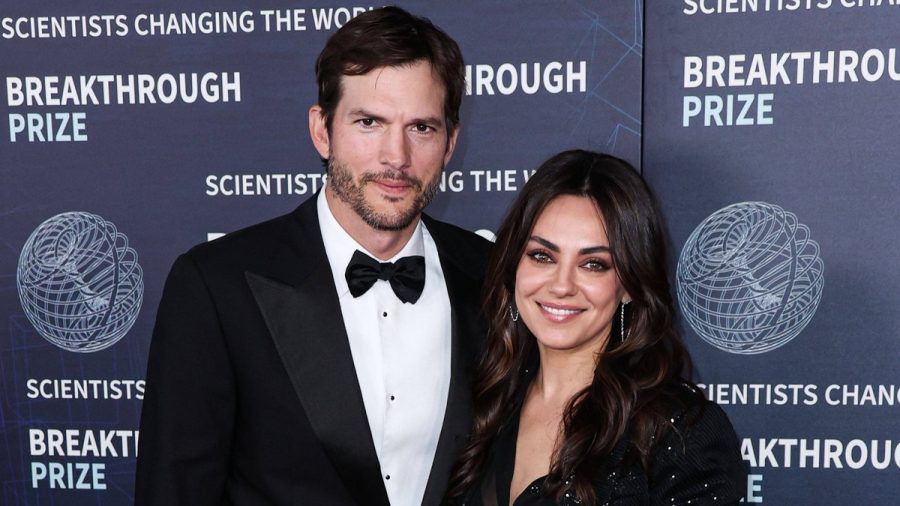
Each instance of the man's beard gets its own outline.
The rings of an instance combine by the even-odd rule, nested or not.
[[[357,215],[367,224],[376,230],[397,231],[407,228],[431,201],[439,189],[441,171],[437,172],[434,178],[423,187],[423,182],[399,170],[391,169],[380,172],[364,172],[360,178],[359,185],[354,181],[352,173],[344,164],[335,161],[334,157],[330,157],[327,165],[328,184],[339,199],[350,206]],[[396,214],[379,213],[366,201],[365,192],[365,185],[380,180],[402,181],[415,189],[415,196],[408,208]],[[401,199],[387,198],[387,200],[395,202]]]

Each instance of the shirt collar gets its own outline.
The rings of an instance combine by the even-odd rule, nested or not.
[[[358,250],[374,258],[378,258],[362,246],[346,232],[336,219],[330,209],[325,194],[326,190],[322,189],[317,197],[317,213],[323,241],[339,298],[349,292],[345,274],[346,269],[354,252]],[[403,257],[417,255],[426,257],[423,238],[423,224],[420,218],[413,233],[413,234],[401,250],[387,261],[393,262]]]

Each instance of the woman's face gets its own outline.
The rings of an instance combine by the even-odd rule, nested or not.
[[[526,243],[525,252],[519,262],[516,274],[515,301],[523,321],[537,338],[538,345],[543,349],[575,351],[586,350],[596,353],[603,349],[620,301],[631,300],[624,290],[614,269],[607,236],[601,214],[591,198],[575,196],[560,196],[551,201],[540,214]]]

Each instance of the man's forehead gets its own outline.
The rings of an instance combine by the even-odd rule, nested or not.
[[[425,60],[418,60],[402,65],[377,67],[364,74],[356,75],[342,75],[340,81],[340,97],[338,107],[354,109],[383,99],[387,102],[403,103],[418,102],[417,106],[432,105],[442,111],[446,92],[444,84],[429,62]]]
[[[377,82],[385,73],[390,74],[398,77],[410,74],[415,74],[418,80],[427,75],[437,84],[443,89],[443,83],[433,65],[428,60],[420,59],[397,65],[390,65],[378,66],[363,74],[354,74],[342,73],[340,77],[340,83],[343,84],[349,80],[374,80]]]

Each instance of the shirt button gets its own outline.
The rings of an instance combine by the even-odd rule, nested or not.
[[[395,396],[393,395],[391,395],[390,398],[391,401],[394,401],[395,400]]]
[[[390,478],[390,475],[386,475],[385,478],[387,480],[391,479]]]
[[[387,317],[388,315],[388,313],[387,312],[383,312],[382,315],[383,317]]]

